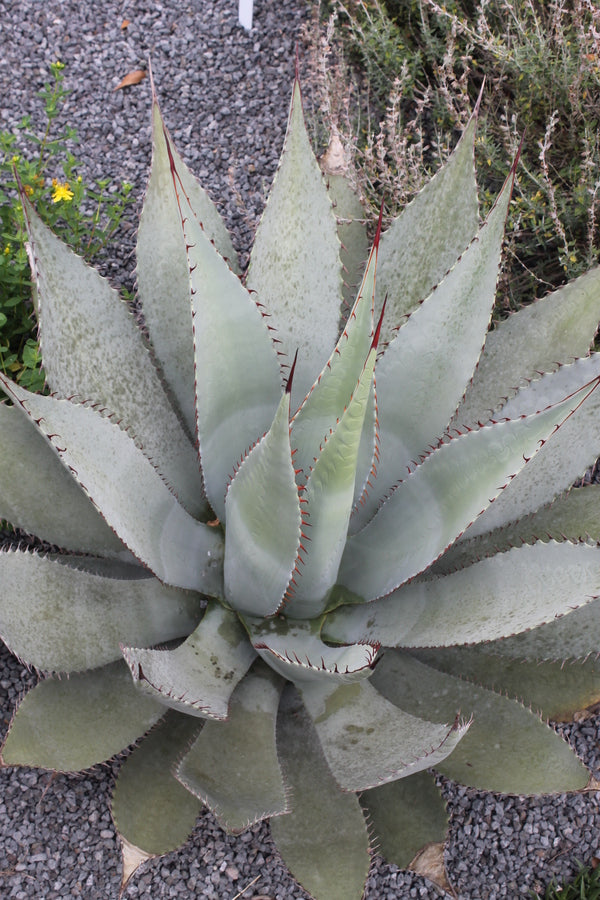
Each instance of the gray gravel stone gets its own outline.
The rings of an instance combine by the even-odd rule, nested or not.
[[[2,51],[0,128],[12,128],[27,113],[38,130],[43,116],[37,92],[48,78],[49,64],[58,58],[66,64],[65,80],[70,92],[60,120],[76,127],[81,141],[74,151],[86,182],[104,178],[130,181],[141,198],[150,162],[149,82],[112,92],[126,72],[152,64],[164,114],[180,151],[220,207],[243,257],[247,252],[277,162],[285,129],[295,51],[301,24],[310,18],[305,0],[255,0],[255,28],[248,34],[236,24],[236,0],[126,0],[81,3],[76,0],[0,0]],[[116,836],[108,810],[112,782],[119,763],[114,761],[94,772],[76,776],[7,769],[0,771],[0,896],[20,900],[111,900],[118,896],[120,862]],[[531,889],[575,872],[578,863],[600,855],[600,815],[597,793],[529,798],[499,796],[475,791],[440,778],[451,820],[446,865],[461,897],[470,900],[526,897]],[[230,900],[243,890],[244,900],[304,900],[308,895],[295,885],[279,858],[264,824],[238,837],[225,836],[207,811],[183,850],[146,864],[125,891],[124,898],[206,898]],[[374,859],[365,900],[443,897],[441,891],[422,878]],[[37,679],[2,647],[0,653],[0,737],[5,731],[17,701]],[[116,282],[133,288],[133,250],[139,205],[131,211],[117,244],[103,262],[104,271]],[[560,729],[599,778],[600,774],[600,718]]]

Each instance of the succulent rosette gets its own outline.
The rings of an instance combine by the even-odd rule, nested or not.
[[[569,488],[600,454],[600,356],[588,353],[600,316],[600,274],[598,269],[489,329],[515,166],[483,225],[479,223],[473,156],[476,114],[446,165],[368,250],[360,207],[341,174],[323,176],[308,140],[296,81],[284,149],[244,278],[220,215],[176,152],[154,100],[152,167],[138,233],[137,276],[144,331],[114,288],[54,236],[23,196],[48,395],[37,395],[0,376],[10,402],[0,406],[0,516],[62,552],[11,548],[0,553],[0,634],[12,652],[47,676],[21,700],[2,750],[3,764],[83,771],[133,745],[115,784],[112,813],[124,846],[147,856],[163,854],[185,843],[204,804],[231,833],[270,817],[273,839],[296,879],[318,900],[350,900],[362,895],[373,847],[404,867],[423,844],[444,840],[447,814],[432,769],[475,787],[514,793],[585,790],[589,771],[545,720],[565,718],[599,698],[598,639],[600,567],[598,487]]]

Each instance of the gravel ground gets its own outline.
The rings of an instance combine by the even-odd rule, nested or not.
[[[113,93],[120,79],[131,70],[145,68],[150,53],[165,116],[181,152],[221,208],[242,254],[249,245],[283,141],[296,44],[301,25],[309,19],[309,6],[301,0],[256,0],[254,28],[250,34],[237,27],[235,0],[81,1],[73,0],[0,0],[0,31],[4,63],[0,72],[1,129],[11,128],[27,112],[35,125],[41,123],[41,101],[34,95],[48,78],[49,64],[58,58],[66,64],[65,80],[70,92],[64,118],[79,131],[80,145],[75,149],[86,182],[102,177],[133,182],[135,196],[141,197],[149,165],[149,81]],[[113,900],[118,894],[120,864],[116,837],[107,806],[117,762],[92,773],[76,777],[28,771],[0,770],[0,895],[7,898]],[[575,872],[578,859],[587,862],[600,854],[600,814],[597,793],[527,799],[472,791],[444,780],[442,785],[452,819],[446,855],[447,869],[461,897],[474,899],[526,897],[532,888]],[[238,838],[227,837],[206,812],[185,849],[143,866],[123,896],[232,899],[243,891],[244,900],[299,900],[308,896],[295,885],[278,858],[266,826],[257,827]],[[442,893],[426,880],[375,860],[366,894],[367,900],[442,897]],[[37,678],[2,648],[0,652],[0,733],[5,731],[16,701]],[[600,719],[596,717],[562,730],[578,752],[600,778]],[[132,286],[134,227],[138,212],[133,208],[105,271],[115,280]]]

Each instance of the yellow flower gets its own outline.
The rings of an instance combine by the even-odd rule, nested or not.
[[[53,189],[52,202],[55,203],[62,201],[70,201],[74,196],[68,182],[61,183],[56,179],[52,180]]]
[[[11,245],[9,244],[7,244],[4,249],[4,255],[9,255],[11,250]]]
[[[25,186],[24,184],[24,190],[27,196],[30,197],[33,195],[34,191],[33,187],[30,185],[26,184]]]

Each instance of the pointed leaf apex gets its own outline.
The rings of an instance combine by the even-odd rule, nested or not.
[[[376,349],[378,345],[381,333],[382,325],[388,298],[386,294],[382,308],[377,326],[375,330],[371,346],[371,350]]]
[[[520,160],[525,138],[525,131],[521,138],[511,169],[511,174],[513,178],[516,172],[516,169]]]
[[[287,381],[285,391],[287,394],[291,394],[294,374],[297,361],[298,357],[298,350],[297,348]]]
[[[166,147],[169,160],[169,164],[172,177],[174,181],[177,177],[177,172],[174,159],[172,150],[169,141],[169,136],[164,122],[162,122],[162,128]]]
[[[151,61],[151,57],[149,55],[147,60],[148,68],[148,73],[150,82],[152,99],[153,104],[158,105],[158,101],[157,96],[153,74]]]
[[[481,85],[480,91],[473,111],[473,117],[478,118],[479,113],[482,100],[485,88],[486,82],[485,75]]]
[[[31,231],[31,216],[30,211],[34,209],[28,197],[20,176],[14,165],[13,168],[13,175],[15,179],[21,203],[27,231],[30,236]]]
[[[384,202],[382,201],[379,214],[377,227],[375,237],[373,242],[373,246],[376,250],[379,248],[379,244],[382,230],[382,224],[383,216]]]
[[[22,200],[26,196],[22,182],[19,174],[17,170],[15,165],[12,166],[13,176],[17,184],[18,190]]]
[[[509,194],[508,199],[508,204],[510,202],[514,188],[514,184],[516,175],[516,171],[518,166],[523,145],[523,138],[520,143],[509,171],[503,185],[502,189],[495,199],[492,209],[495,209],[501,201],[507,189]],[[508,215],[508,207],[505,215]]]

